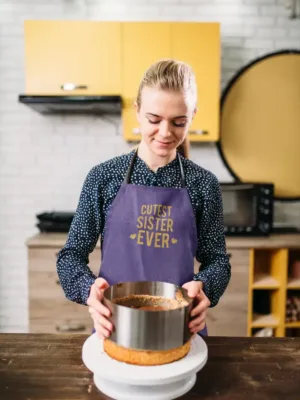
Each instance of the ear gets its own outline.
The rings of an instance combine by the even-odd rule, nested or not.
[[[193,112],[192,119],[194,118],[198,110],[198,109],[196,106]]]
[[[136,113],[136,117],[139,122],[139,108],[137,102],[138,101],[134,101],[134,106]]]

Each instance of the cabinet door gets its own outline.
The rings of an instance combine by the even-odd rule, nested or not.
[[[250,255],[250,251],[246,249],[228,249],[228,253],[232,254],[230,260],[232,269],[231,273],[232,273],[231,279],[225,292],[216,306],[208,310],[207,321],[208,332],[209,336],[236,336],[243,337],[247,336],[248,306],[249,271]]]
[[[198,110],[190,128],[189,139],[194,142],[203,141],[217,141],[219,137],[219,113],[220,91],[220,65],[221,61],[220,46],[220,29],[218,23],[190,23],[173,23],[171,26],[171,56],[176,59],[184,61],[190,64],[194,71],[196,78],[198,89]]]
[[[122,50],[123,54],[122,67],[122,81],[123,79],[122,93],[124,101],[124,108],[122,113],[123,129],[124,138],[129,141],[139,141],[140,137],[135,110],[133,105],[137,95],[139,85],[144,73],[149,66],[160,59],[170,57],[170,24],[162,22],[129,22],[122,25]]]
[[[120,94],[121,88],[121,23],[110,22],[74,21],[25,21],[25,56],[26,94],[47,95],[101,95]],[[84,88],[70,91],[65,91],[60,87],[68,82]]]
[[[92,332],[93,324],[86,306],[78,304],[67,299],[66,298],[58,278],[56,268],[56,261],[58,252],[61,248],[48,248],[29,248],[28,253],[28,260],[29,264],[28,273],[29,297],[29,324],[31,333],[59,333],[63,332],[70,333],[85,333],[89,334]],[[98,275],[101,255],[99,248],[95,248],[93,252],[89,255],[89,266],[93,272]]]

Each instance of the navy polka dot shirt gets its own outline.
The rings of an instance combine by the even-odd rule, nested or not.
[[[94,167],[89,171],[82,188],[77,209],[71,225],[66,243],[59,253],[57,260],[57,271],[63,289],[67,298],[81,304],[85,304],[89,295],[90,288],[96,278],[88,266],[89,255],[94,249],[100,236],[102,246],[105,235],[106,221],[109,210],[123,181],[134,153],[133,151],[128,154],[116,157]],[[226,250],[223,226],[223,214],[221,193],[218,181],[215,175],[180,155],[185,174],[187,188],[196,220],[198,239],[198,248],[195,256],[200,265],[199,273],[194,276],[194,280],[201,280],[204,284],[204,292],[211,302],[211,307],[215,306],[224,292],[229,282],[231,275],[231,268]],[[139,185],[181,188],[181,180],[179,163],[177,158],[165,166],[160,168],[155,172],[149,169],[143,160],[137,156],[129,183]]]

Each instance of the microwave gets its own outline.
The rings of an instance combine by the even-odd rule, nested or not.
[[[273,225],[274,188],[274,185],[270,183],[253,183],[236,182],[232,183],[220,183],[220,187],[222,195],[224,227],[225,235],[230,236],[267,236],[272,233]]]

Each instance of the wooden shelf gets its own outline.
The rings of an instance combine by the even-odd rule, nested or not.
[[[290,289],[299,289],[300,291],[300,279],[289,279],[288,283],[287,284],[287,288]]]
[[[285,333],[285,326],[284,324],[286,308],[287,279],[288,273],[287,269],[288,265],[288,258],[289,252],[288,248],[277,247],[279,248],[255,248],[251,249],[250,257],[249,280],[249,304],[252,304],[252,309],[248,309],[248,335],[253,335],[253,328],[273,328],[274,337],[282,337]]]
[[[248,312],[247,335],[252,336],[257,333],[256,331],[266,328],[271,328],[274,337],[283,337],[289,334],[289,330],[300,329],[300,321],[292,322],[286,322],[287,315],[287,300],[290,293],[294,290],[300,291],[300,279],[292,279],[293,271],[291,266],[300,259],[300,243],[298,238],[293,246],[283,244],[274,246],[269,246],[270,241],[265,241],[265,247],[259,247],[254,246],[250,249],[249,268],[248,303]]]
[[[254,289],[278,289],[280,286],[280,282],[276,279],[269,275],[265,274],[261,274],[254,277],[254,281],[252,287]]]
[[[271,314],[267,315],[258,315],[254,314],[253,319],[251,326],[252,328],[269,327],[277,327],[279,323],[278,318]]]
[[[295,321],[297,322],[286,322],[285,325],[286,328],[300,328],[300,321]]]

